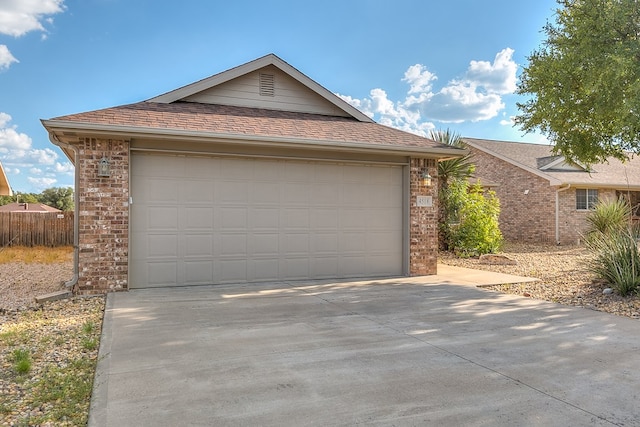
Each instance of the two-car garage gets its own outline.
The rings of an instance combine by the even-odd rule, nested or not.
[[[152,154],[134,151],[131,160],[131,182],[129,288],[311,279],[388,276],[406,274],[404,248],[407,215],[403,208],[403,165],[259,158]]]

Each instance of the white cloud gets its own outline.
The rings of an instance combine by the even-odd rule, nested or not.
[[[54,178],[42,177],[35,178],[37,177],[28,177],[27,180],[35,187],[40,190],[44,190],[44,189],[52,187],[58,181]]]
[[[20,133],[16,130],[16,126],[9,126],[9,122],[11,121],[11,116],[0,111],[0,156],[11,159],[18,159],[24,157],[27,152],[31,148],[32,141],[30,137],[24,133]]]
[[[469,68],[466,73],[465,80],[474,82],[476,84],[483,87],[488,93],[503,94],[513,93],[516,89],[517,85],[517,65],[512,59],[514,50],[510,48],[505,48],[496,55],[493,64],[486,61],[471,61]]]
[[[423,65],[416,64],[409,67],[401,80],[410,86],[404,100],[395,102],[389,99],[385,91],[380,88],[371,90],[369,98],[357,99],[345,96],[340,97],[382,124],[388,125],[422,135],[427,135],[428,131],[435,128],[433,121],[456,123],[481,121],[495,118],[505,107],[502,96],[516,91],[517,65],[512,59],[513,49],[506,48],[496,54],[493,62],[471,60],[468,68],[461,78],[452,80],[437,91],[433,86],[438,77]]]
[[[410,86],[409,94],[419,93],[419,94],[431,92],[433,81],[437,80],[437,76],[429,71],[426,67],[420,64],[415,64],[407,69],[402,80],[408,82]]]
[[[69,162],[61,163],[57,161],[60,156],[51,148],[37,149],[33,148],[31,138],[27,135],[18,131],[16,126],[11,124],[11,116],[0,111],[0,160],[3,164],[5,171],[9,175],[17,175],[21,173],[21,168],[28,170],[31,176],[27,178],[30,183],[39,190],[49,187],[57,182],[55,175],[61,173],[73,175],[73,167]]]
[[[59,13],[64,11],[64,0],[5,0],[0,3],[0,33],[15,37],[19,37],[31,31],[46,31],[43,25],[43,21],[50,24],[52,21],[49,15]]]
[[[509,116],[509,118],[507,119],[503,119],[498,123],[503,126],[514,126],[515,124],[515,116]]]
[[[41,31],[42,35],[41,39],[44,40],[48,37],[43,22],[51,25],[54,19],[49,16],[65,11],[64,0],[0,0],[0,34],[19,37],[33,31]],[[10,68],[12,63],[19,62],[11,53],[6,45],[0,45],[0,71]]]
[[[56,162],[54,169],[56,173],[61,173],[70,175],[74,175],[75,167],[69,162],[62,163]]]
[[[8,69],[11,65],[13,63],[19,62],[11,53],[6,45],[0,45],[0,71],[6,69]]]

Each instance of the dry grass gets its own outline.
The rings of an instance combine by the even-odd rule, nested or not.
[[[25,247],[15,246],[0,249],[0,264],[18,262],[22,262],[28,264],[53,264],[70,261],[73,255],[73,248],[69,246],[50,248],[52,247]]]

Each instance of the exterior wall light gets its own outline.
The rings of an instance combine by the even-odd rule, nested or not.
[[[427,187],[431,187],[432,185],[432,177],[429,173],[427,168],[425,168],[422,174],[422,181],[423,185]]]
[[[103,155],[98,164],[98,174],[96,174],[100,177],[109,177],[110,175],[110,161],[107,157]]]

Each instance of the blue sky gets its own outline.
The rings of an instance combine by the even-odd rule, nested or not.
[[[14,191],[38,193],[48,187],[73,186],[73,167],[59,149],[51,143],[39,120],[145,100],[268,54],[275,54],[329,90],[343,97],[379,122],[423,135],[431,129],[450,129],[467,137],[534,142],[547,142],[541,135],[527,134],[512,126],[510,118],[518,113],[516,103],[524,99],[514,94],[516,82],[528,55],[543,41],[542,28],[557,7],[555,0],[387,0],[325,0],[318,2],[283,0],[185,0],[178,2],[150,0],[0,0],[0,158]]]

